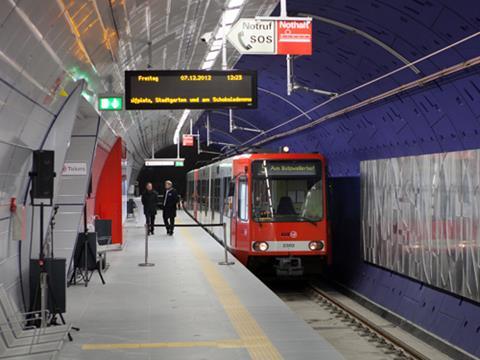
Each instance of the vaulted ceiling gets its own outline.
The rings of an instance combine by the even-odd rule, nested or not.
[[[259,106],[257,110],[234,111],[237,126],[259,128],[264,134],[236,130],[229,133],[227,112],[221,110],[210,113],[213,140],[240,145],[278,146],[287,143],[296,151],[320,151],[329,157],[331,174],[342,176],[358,173],[358,161],[363,159],[479,147],[480,86],[475,58],[480,55],[480,7],[473,0],[400,0],[396,1],[370,0],[287,0],[289,15],[314,17],[313,56],[295,58],[294,67],[296,81],[309,87],[337,92],[342,95],[332,100],[318,94],[299,91],[288,97],[286,93],[286,69],[285,56],[239,56],[233,48],[228,49],[230,66],[259,70]],[[3,0],[0,15],[0,109],[6,117],[11,112],[22,115],[27,121],[2,128],[9,144],[23,142],[22,137],[40,137],[46,130],[46,118],[57,112],[78,78],[88,81],[84,95],[94,103],[96,95],[110,91],[123,92],[123,70],[147,68],[149,61],[148,41],[151,41],[151,67],[157,69],[200,68],[208,52],[208,45],[198,40],[204,33],[217,30],[223,9],[228,0]],[[107,143],[116,135],[124,137],[135,167],[140,168],[153,147],[158,150],[172,143],[174,131],[183,112],[179,111],[126,112],[105,114],[101,140]],[[247,0],[240,17],[272,14],[278,2],[272,0]],[[461,66],[448,76],[441,74],[424,83],[426,77],[456,64]],[[196,126],[205,140],[205,114],[196,112],[193,116],[200,116]],[[18,90],[18,100],[5,102],[9,87]],[[362,107],[355,106],[390,91],[394,92]],[[23,101],[22,96],[38,103],[46,111],[37,111],[32,102]],[[406,83],[420,81],[410,89],[400,88]],[[213,68],[219,68],[218,60]]]
[[[208,52],[208,44],[199,40],[203,34],[217,30],[223,10],[230,2],[218,0],[2,0],[0,11],[0,74],[5,83],[27,95],[53,113],[61,106],[76,80],[85,79],[88,85],[83,94],[95,104],[95,95],[110,92],[123,92],[124,70],[133,69],[146,69],[150,64],[153,69],[193,69],[200,68]],[[181,115],[180,111],[164,112],[128,112],[104,114],[104,141],[115,135],[124,137],[137,169],[143,165],[143,159],[151,154],[151,148],[159,149],[172,143],[174,131]],[[277,2],[273,0],[247,0],[243,6],[240,16],[249,17],[269,14]],[[238,54],[230,49],[229,63],[234,64],[238,59]],[[151,45],[151,60],[149,56],[149,41]]]
[[[480,147],[480,82],[479,78],[480,34],[480,7],[478,2],[469,0],[400,0],[394,1],[372,0],[288,0],[288,14],[292,16],[309,16],[313,17],[314,51],[312,56],[296,58],[293,65],[296,82],[312,88],[336,92],[341,95],[333,99],[309,92],[299,91],[288,97],[287,93],[285,56],[243,56],[237,64],[237,68],[256,69],[259,73],[259,109],[234,111],[239,126],[246,126],[244,119],[263,130],[263,135],[239,130],[230,133],[225,111],[209,115],[213,140],[247,146],[253,145],[276,148],[286,143],[294,151],[317,151],[326,155],[330,165],[330,174],[334,176],[359,175],[359,160],[467,149]],[[197,124],[204,139],[206,115],[203,115]],[[443,70],[458,64],[448,76]],[[404,85],[412,82],[408,90]]]

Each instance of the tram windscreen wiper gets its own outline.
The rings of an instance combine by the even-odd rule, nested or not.
[[[308,222],[316,226],[317,226],[317,221],[314,219],[302,216],[297,216],[297,218]]]

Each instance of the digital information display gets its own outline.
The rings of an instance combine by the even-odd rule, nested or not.
[[[267,160],[265,164],[263,161],[253,161],[253,174],[258,177],[296,176],[320,176],[321,172],[321,163],[318,161],[269,161]]]
[[[125,71],[125,109],[130,110],[154,110],[177,109],[201,109],[224,108],[257,108],[257,76],[256,71],[233,70],[229,71],[198,71],[194,70],[176,71]]]

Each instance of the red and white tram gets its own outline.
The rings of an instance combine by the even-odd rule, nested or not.
[[[266,270],[271,271],[275,270],[277,275],[297,275],[320,272],[322,263],[326,261],[331,247],[329,242],[326,212],[326,175],[325,158],[318,154],[268,153],[249,153],[228,158],[189,172],[187,178],[186,210],[201,224],[226,222],[227,226],[227,245],[229,250],[243,263],[253,270],[261,271]],[[223,240],[223,229],[216,227],[206,228],[220,240]]]

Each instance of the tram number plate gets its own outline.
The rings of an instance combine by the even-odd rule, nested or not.
[[[295,248],[296,246],[296,244],[294,243],[282,243],[281,246],[283,248]]]

